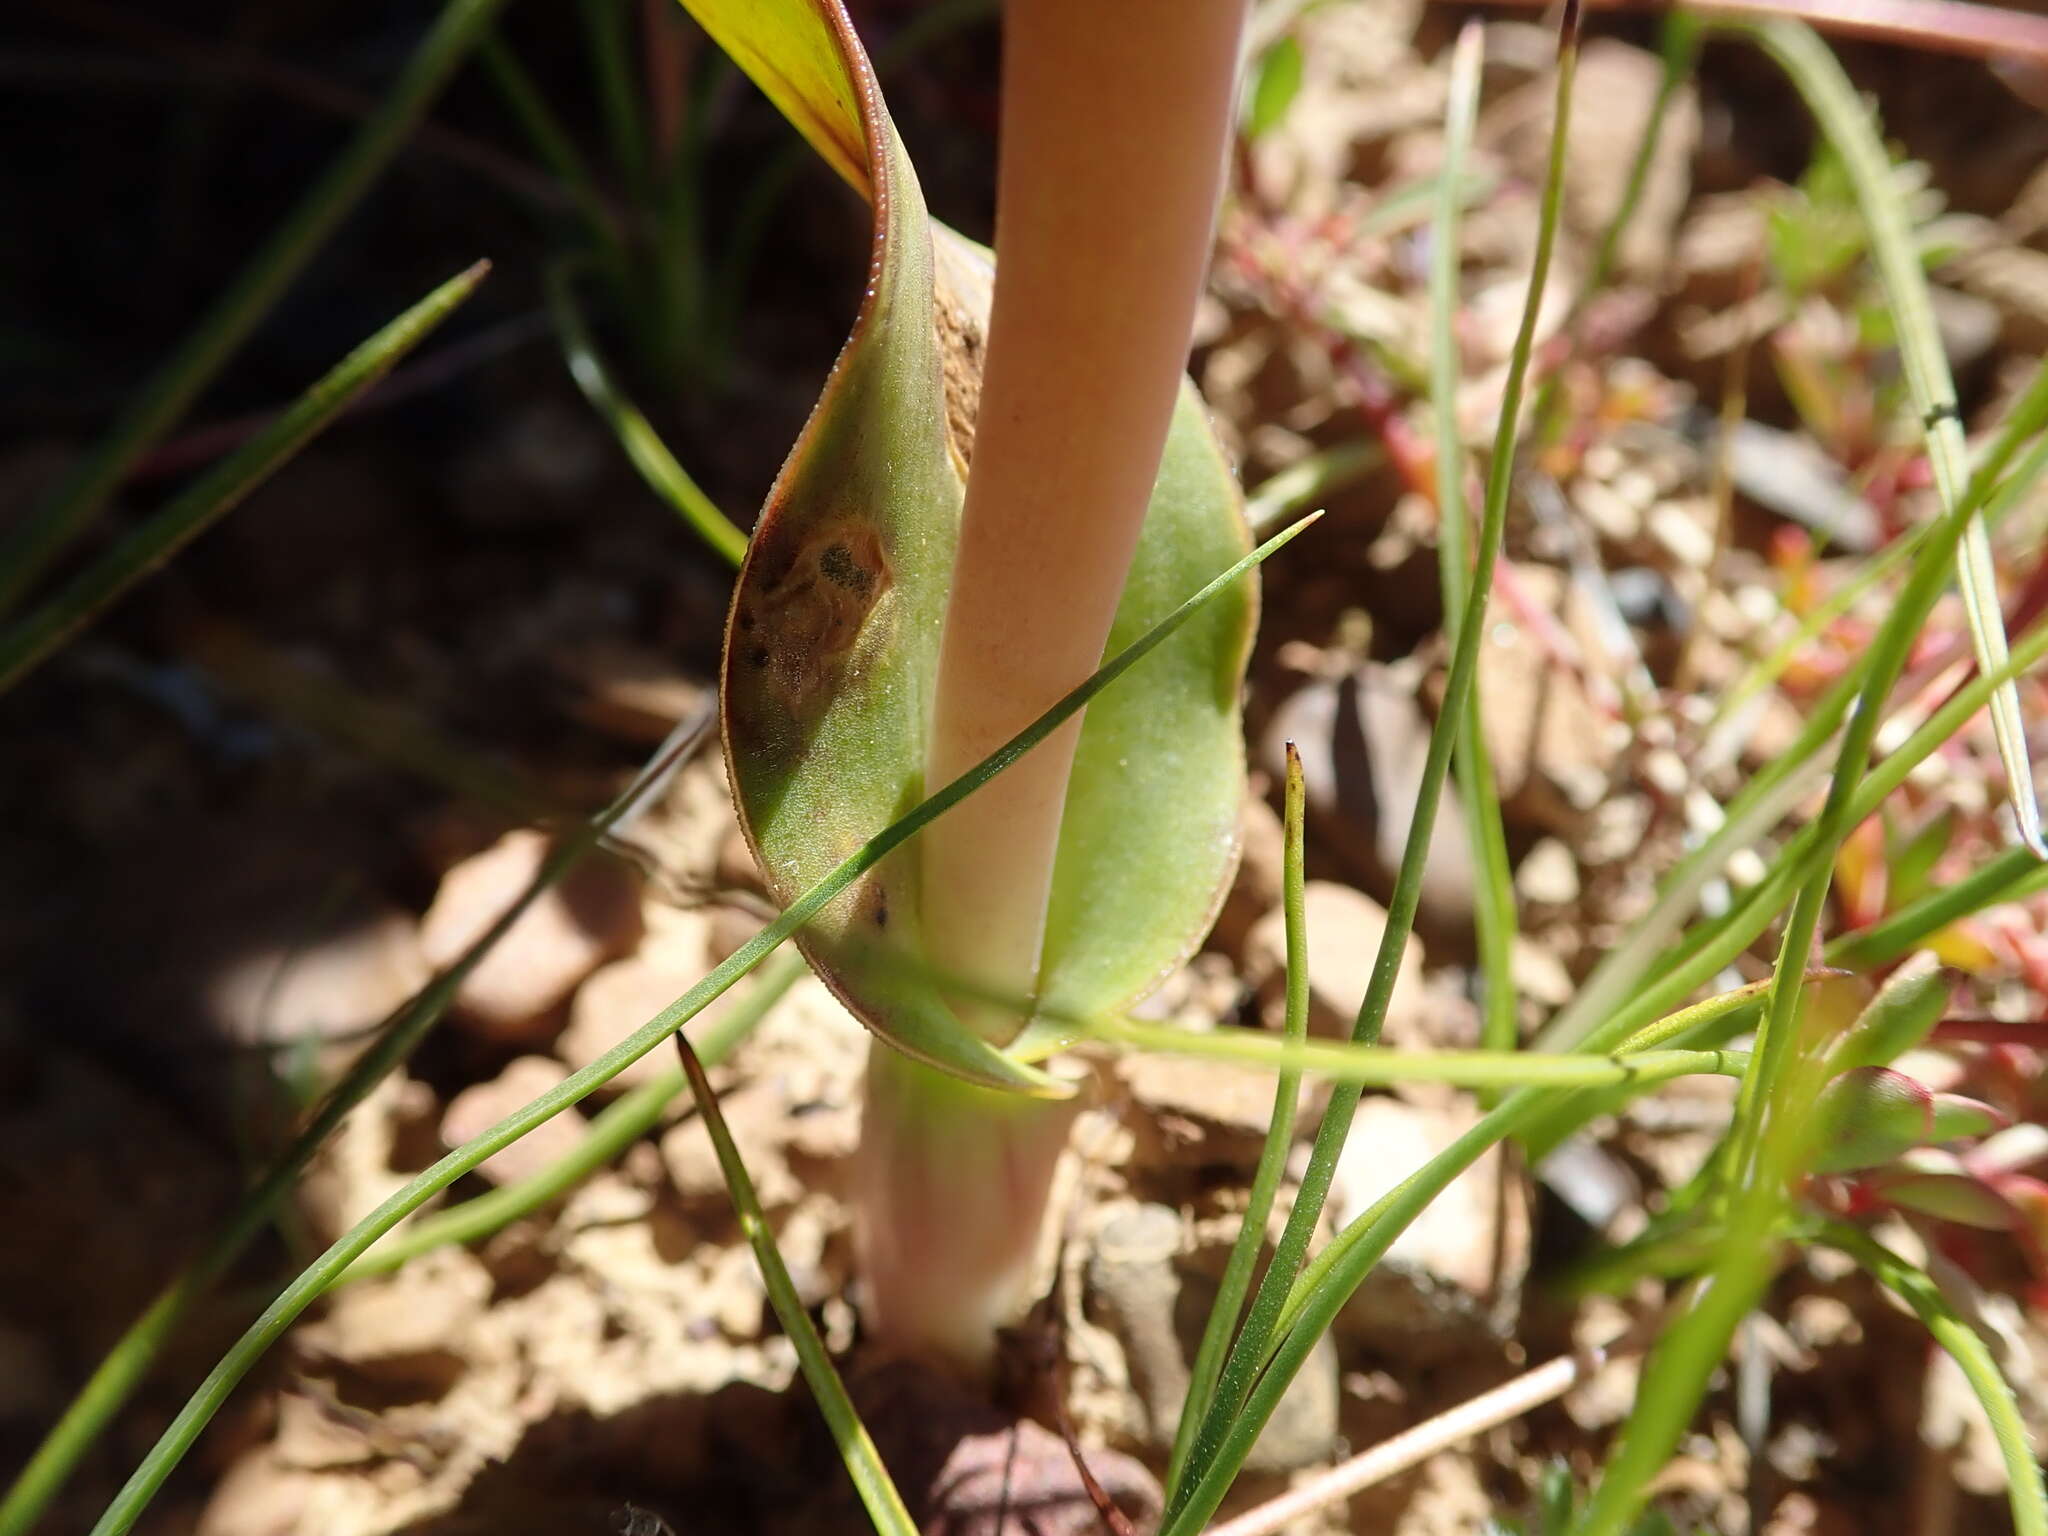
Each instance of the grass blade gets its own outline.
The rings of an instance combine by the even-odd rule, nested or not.
[[[2005,659],[2006,641],[1988,535],[1975,509],[1967,446],[1957,413],[1955,388],[1931,305],[1924,271],[1893,182],[1893,167],[1868,110],[1837,61],[1816,33],[1801,23],[1780,20],[1746,29],[1789,75],[1837,153],[1854,186],[1896,330],[1903,371],[1914,406],[1925,424],[1927,453],[1944,509],[1969,513],[1958,552],[1957,575],[1980,666],[1988,673]],[[1993,725],[2021,838],[2040,858],[2047,859],[2016,687],[2007,687],[1990,704]]]
[[[1523,397],[1540,299],[1546,285],[1559,219],[1572,79],[1576,68],[1579,4],[1568,0],[1561,25],[1555,119],[1527,297],[1506,375],[1470,591],[1454,643],[1442,707],[1429,741],[1411,824],[1371,978],[1352,1031],[1353,1041],[1368,1045],[1377,1041],[1419,901],[1423,867],[1452,749],[1471,696],[1493,574],[1503,536]],[[1184,1536],[1206,1521],[1243,1458],[1222,1456],[1224,1445],[1237,1445],[1248,1396],[1267,1356],[1289,1290],[1304,1260],[1359,1099],[1358,1088],[1344,1085],[1334,1089],[1290,1216],[1189,1458],[1193,1482],[1183,1487],[1179,1504],[1169,1502],[1164,1531]]]
[[[1339,1084],[1380,1086],[1402,1082],[1428,1082],[1469,1089],[1513,1088],[1523,1086],[1587,1088],[1663,1080],[1688,1074],[1737,1075],[1749,1065],[1746,1051],[1677,1051],[1627,1055],[1565,1054],[1480,1050],[1402,1051],[1344,1041],[1286,1041],[1262,1029],[1222,1026],[1201,1032],[1124,1019],[1100,1019],[1091,1030],[1096,1040],[1153,1054],[1185,1056],[1296,1076],[1306,1072]]]
[[[2032,1452],[2027,1429],[2010,1386],[1985,1341],[1958,1313],[1928,1274],[1912,1265],[1857,1226],[1830,1223],[1822,1236],[1857,1262],[1915,1312],[1934,1339],[1956,1362],[1986,1413],[2004,1463],[2008,1481],[2008,1495],[2016,1536],[2048,1536],[2048,1488],[2044,1488],[2043,1469]]]
[[[784,1265],[745,1166],[732,1139],[702,1065],[687,1039],[677,1034],[676,1043],[691,1090],[710,1135],[743,1232],[755,1254],[774,1311],[796,1350],[801,1368],[875,1530],[889,1536],[917,1536],[918,1531],[849,1397]],[[878,1041],[871,1049],[888,1049]]]
[[[679,1066],[639,1086],[594,1117],[575,1149],[548,1167],[518,1181],[426,1217],[355,1262],[341,1276],[336,1285],[394,1272],[413,1258],[445,1246],[477,1242],[564,1195],[656,1127],[672,1101],[689,1085]],[[769,1013],[807,969],[800,957],[787,952],[768,964],[746,999],[706,1030],[695,1051],[705,1066],[717,1066]]]
[[[2048,889],[2048,869],[2025,848],[2009,849],[1954,884],[1931,891],[1872,926],[1839,936],[1823,950],[1828,963],[1858,970],[1875,969],[1907,955],[1930,936],[1958,920],[1999,902],[2018,901]]]
[[[493,27],[480,44],[479,57],[505,105],[535,151],[561,185],[615,275],[623,280],[626,270],[626,258],[617,216],[607,205],[589,165],[523,65]]]
[[[747,538],[705,494],[670,451],[643,413],[616,387],[591,338],[564,272],[550,273],[547,292],[569,370],[587,400],[608,425],[642,478],[714,552],[737,570],[745,555]]]
[[[1169,1494],[1180,1485],[1196,1432],[1213,1401],[1226,1354],[1234,1336],[1294,1135],[1299,1095],[1300,1070],[1284,1065],[1277,1074],[1273,1109],[1238,1234],[1234,1242],[1190,1372],[1190,1384],[1176,1431],[1167,1480]],[[1283,910],[1286,957],[1286,998],[1282,1042],[1297,1045],[1306,1041],[1309,995],[1305,900],[1305,782],[1299,753],[1291,741],[1286,744],[1287,769],[1284,799]]]
[[[271,308],[400,147],[502,4],[504,0],[449,0],[382,103],[204,318],[154,376],[112,430],[0,548],[0,614],[14,607],[77,533],[98,514],[138,459],[179,419]]]
[[[571,1106],[659,1045],[733,985],[879,861],[1043,740],[1233,583],[1314,523],[1313,516],[1267,541],[1200,588],[1147,634],[1129,646],[1010,741],[866,843],[673,1004],[563,1082],[430,1165],[345,1233],[284,1289],[208,1375],[95,1525],[94,1536],[119,1536],[132,1526],[238,1382],[300,1314],[386,1232],[441,1190],[546,1120]]]
[[[622,821],[654,786],[666,782],[669,771],[705,739],[714,717],[708,709],[698,720],[672,734],[625,792],[558,848],[517,899],[450,967],[404,1005],[330,1092],[290,1146],[274,1162],[200,1256],[185,1267],[111,1349],[0,1501],[0,1536],[25,1536],[101,1431],[139,1385],[194,1300],[211,1289],[270,1220],[318,1149],[379,1081],[405,1061],[443,1015],[465,979],[535,901]]]
[[[1431,391],[1439,520],[1439,563],[1446,631],[1457,631],[1471,591],[1465,490],[1469,469],[1458,443],[1457,396],[1460,369],[1454,324],[1459,303],[1461,188],[1476,122],[1483,55],[1483,27],[1472,21],[1462,29],[1452,54],[1446,113],[1446,141],[1431,240]],[[1511,1050],[1518,1039],[1518,1002],[1511,966],[1516,927],[1515,899],[1498,796],[1481,723],[1481,706],[1476,675],[1463,715],[1454,763],[1469,843],[1475,854],[1474,912],[1484,993],[1481,1041],[1493,1050]]]
[[[276,420],[129,535],[32,614],[0,638],[0,692],[5,692],[119,597],[228,512],[305,443],[320,432],[468,298],[489,268],[481,262],[446,282],[353,351]]]

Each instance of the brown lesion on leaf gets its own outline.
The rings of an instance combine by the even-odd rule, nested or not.
[[[734,618],[733,647],[736,660],[798,717],[807,714],[843,674],[871,615],[893,581],[877,532],[849,519],[832,519],[805,532],[777,574],[750,592],[743,589]]]

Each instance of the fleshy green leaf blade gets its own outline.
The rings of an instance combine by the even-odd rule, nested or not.
[[[858,80],[848,65],[842,42],[853,34],[840,0],[681,0],[685,8],[840,176],[866,198],[874,195],[861,102],[873,92],[872,80]]]
[[[871,281],[847,345],[761,516],[736,590],[722,673],[728,762],[742,821],[776,900],[786,902],[918,800],[968,456],[980,349],[994,277],[989,254],[928,219],[916,180],[854,38],[822,7],[810,25],[838,47],[869,108],[863,143],[877,218]],[[1092,705],[1082,728],[1062,823],[1039,975],[1045,1019],[1109,1011],[1140,997],[1190,954],[1213,917],[1234,863],[1244,771],[1239,694],[1256,604],[1249,580],[1194,617],[1150,662],[1141,685]],[[1060,1043],[1057,1025],[1032,1025],[1003,1052],[959,1024],[923,955],[920,869],[907,849],[824,912],[799,941],[843,1001],[883,1038],[919,1060],[986,1086],[1049,1095],[1064,1091],[1030,1063]],[[1183,390],[1108,648],[1114,651],[1145,631],[1251,543],[1235,484],[1191,386]]]

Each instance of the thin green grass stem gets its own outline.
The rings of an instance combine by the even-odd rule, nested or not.
[[[1654,1080],[1659,1083],[1682,1074],[1738,1075],[1749,1065],[1747,1052],[1687,1051],[1621,1056],[1477,1050],[1399,1051],[1347,1042],[1288,1042],[1259,1029],[1224,1027],[1201,1031],[1123,1019],[1102,1019],[1093,1030],[1097,1040],[1150,1054],[1176,1055],[1295,1075],[1308,1073],[1335,1083],[1377,1087],[1404,1082],[1427,1082],[1477,1090],[1521,1087],[1592,1088]]]
[[[1446,631],[1457,631],[1470,593],[1466,484],[1469,469],[1460,445],[1457,412],[1460,358],[1453,328],[1460,301],[1462,185],[1477,117],[1484,34],[1479,22],[1466,23],[1453,50],[1446,113],[1446,140],[1432,240],[1430,389],[1434,422],[1436,482],[1439,512],[1439,565]],[[1511,967],[1516,928],[1515,897],[1499,801],[1481,722],[1481,703],[1476,675],[1453,758],[1469,843],[1475,854],[1474,914],[1483,987],[1482,1043],[1494,1050],[1512,1050],[1518,1038],[1518,1001]]]
[[[138,582],[156,570],[238,504],[286,460],[333,421],[470,296],[489,268],[481,262],[446,282],[354,350],[269,425],[151,517],[0,638],[0,693],[4,693]]]
[[[1226,1354],[1235,1334],[1293,1139],[1298,1109],[1300,1072],[1285,1066],[1277,1074],[1270,1124],[1254,1173],[1245,1210],[1191,1369],[1189,1390],[1176,1429],[1166,1484],[1169,1491],[1179,1487],[1196,1431],[1214,1398]],[[1309,996],[1305,904],[1305,782],[1299,752],[1291,741],[1286,745],[1282,898],[1287,971],[1282,1042],[1298,1045],[1306,1040]]]
[[[0,615],[14,607],[82,529],[98,515],[139,458],[181,417],[271,309],[336,226],[352,210],[403,143],[499,9],[504,0],[449,0],[382,102],[360,125],[355,136],[141,392],[108,434],[0,548]]]
[[[2044,1488],[2043,1468],[2032,1451],[2028,1430],[2012,1391],[1988,1345],[1942,1293],[1932,1277],[1874,1239],[1862,1229],[1846,1223],[1831,1223],[1822,1230],[1823,1240],[1847,1254],[1916,1313],[1936,1343],[1954,1359],[1985,1412],[2005,1467],[2015,1536],[2048,1536],[2048,1488]]]
[[[593,1118],[575,1150],[528,1177],[419,1220],[363,1255],[342,1274],[338,1285],[395,1272],[411,1259],[443,1247],[480,1241],[568,1193],[658,1126],[672,1103],[688,1086],[680,1065],[636,1087]],[[786,952],[765,965],[757,982],[741,1002],[712,1022],[696,1050],[706,1067],[719,1065],[770,1012],[808,968],[799,956]]]
[[[1384,462],[1384,450],[1375,441],[1360,439],[1323,448],[1273,474],[1246,495],[1246,516],[1259,538],[1331,495],[1366,477]]]
[[[1450,759],[1473,686],[1493,575],[1504,531],[1517,436],[1540,296],[1546,284],[1558,224],[1579,14],[1575,0],[1567,0],[1560,43],[1555,118],[1527,298],[1504,385],[1470,590],[1453,647],[1443,704],[1430,738],[1411,824],[1373,971],[1351,1035],[1355,1044],[1376,1045],[1419,901],[1423,867]],[[1288,1294],[1303,1264],[1360,1097],[1359,1088],[1341,1084],[1333,1090],[1290,1215],[1189,1455],[1190,1482],[1167,1508],[1167,1529],[1182,1531],[1201,1497],[1194,1489],[1211,1487],[1220,1474],[1226,1487],[1242,1458],[1218,1460],[1235,1436]],[[1195,1522],[1200,1524],[1215,1507],[1212,1502]]]
[[[773,1234],[699,1058],[685,1036],[675,1036],[687,1081],[707,1128],[743,1232],[755,1254],[773,1310],[795,1348],[801,1371],[828,1425],[843,1462],[876,1531],[886,1536],[918,1536],[918,1531],[851,1400],[779,1254]],[[873,1049],[888,1049],[876,1041]]]
[[[1896,332],[1901,365],[1911,399],[1924,424],[1926,451],[1943,508],[1964,520],[1955,554],[1957,578],[1981,668],[1994,672],[2004,658],[2006,643],[1988,532],[1976,510],[1988,493],[2006,443],[2031,435],[2048,416],[2048,380],[2038,375],[1980,472],[1981,487],[1970,473],[1968,448],[1956,405],[1956,390],[1934,314],[1923,262],[1895,186],[1892,164],[1869,109],[1819,35],[1803,23],[1780,19],[1742,27],[1787,73],[1837,153],[1854,186]],[[1992,697],[1991,718],[2020,834],[2038,856],[2048,860],[2048,844],[2044,844],[2016,687],[2007,687]]]
[[[641,477],[718,556],[736,569],[744,558],[747,540],[680,464],[643,413],[619,390],[591,338],[565,272],[557,269],[548,276],[548,297],[570,373],[590,404],[605,420]]]
[[[94,1527],[94,1536],[116,1536],[129,1530],[234,1387],[301,1313],[383,1235],[452,1182],[548,1119],[575,1104],[675,1033],[889,853],[1035,746],[1164,640],[1199,609],[1313,523],[1312,516],[1265,543],[1225,570],[1010,741],[866,843],[683,996],[600,1057],[421,1172],[343,1235],[281,1292],[202,1383]]]
[[[583,22],[590,67],[598,87],[599,101],[610,150],[637,204],[647,207],[652,184],[650,151],[632,64],[634,45],[629,34],[634,9],[628,0],[582,0],[578,8]]]
[[[1828,963],[1856,970],[1876,969],[1908,955],[1937,931],[1999,902],[2016,902],[2048,890],[2048,869],[2023,846],[2007,849],[1957,882],[1928,893],[1867,928],[1840,935],[1822,951]]]
[[[1981,457],[1972,475],[1966,496],[1968,503],[1989,505],[2003,497],[2009,485],[2029,486],[2040,473],[2039,460],[2016,472],[2010,481],[2000,482],[2007,466],[2028,440],[2048,430],[2048,363],[2043,363],[2008,413],[1997,438]]]
[[[1707,983],[1754,942],[1795,895],[1801,881],[1809,882],[1831,870],[1835,842],[1823,844],[1820,822],[1803,827],[1782,849],[1761,881],[1724,917],[1701,927],[1669,952],[1645,964],[1642,972],[1658,977],[1654,982],[1641,983],[1627,1001],[1609,1007],[1604,1022],[1574,1048],[1594,1050],[1675,1006],[1694,989]],[[1978,676],[1872,770],[1854,792],[1842,821],[1845,831],[1876,812],[1890,793],[1982,706],[1993,690],[2048,656],[2048,620],[2023,635],[2006,664],[1996,673]],[[1531,1135],[1524,1146],[1532,1158],[1544,1157],[1557,1144],[1547,1125],[1542,1136]],[[1939,578],[1939,556],[1931,560]]]
[[[478,54],[499,96],[540,159],[555,176],[618,280],[625,280],[627,261],[618,220],[603,198],[588,163],[522,63],[494,27],[483,39]]]
[[[1863,107],[1824,45],[1805,27],[1776,22],[1749,30],[1792,76],[1851,172],[1894,313],[1910,387],[1928,422],[1928,450],[1945,508],[1870,650],[1870,662],[1842,739],[1827,800],[1812,830],[1749,1073],[1744,1078],[1722,1168],[1727,1233],[1710,1271],[1646,1365],[1642,1389],[1591,1503],[1576,1528],[1580,1536],[1615,1536],[1632,1520],[1693,1414],[1742,1317],[1755,1305],[1777,1262],[1771,1237],[1782,1215],[1786,1179],[1802,1165],[1798,1149],[1811,1127],[1792,1107],[1811,1097],[1800,1089],[1822,1069],[1815,1054],[1799,1050],[1806,957],[1812,953],[1840,842],[1855,823],[1851,810],[1867,770],[1886,698],[1904,669],[1911,645],[1943,586],[1947,560],[1956,557],[2017,815],[2029,846],[2040,847],[2037,819],[2011,682],[1994,680],[2004,661],[2005,636],[1989,571],[1989,541],[1970,503],[1962,470],[1964,448],[1919,266],[1890,184],[1890,164]]]
[[[1640,206],[1677,90],[1694,73],[1705,31],[1703,20],[1693,12],[1673,10],[1665,15],[1660,43],[1661,69],[1657,92],[1648,115],[1647,130],[1638,142],[1621,198],[1589,266],[1581,291],[1582,296],[1602,293],[1614,271],[1620,248]]]
[[[399,1009],[366,1051],[357,1058],[289,1146],[258,1181],[205,1250],[176,1277],[108,1353],[0,1502],[0,1536],[27,1536],[79,1460],[142,1381],[194,1300],[208,1292],[270,1221],[318,1150],[378,1082],[405,1062],[446,1011],[463,982],[534,902],[604,838],[681,759],[702,742],[712,720],[707,712],[693,727],[679,728],[619,797],[558,845],[515,902],[442,973]]]

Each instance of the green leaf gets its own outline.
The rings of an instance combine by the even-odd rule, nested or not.
[[[1895,910],[1918,898],[1928,890],[1935,867],[1952,842],[1959,820],[1954,806],[1941,807],[1919,827],[1894,839],[1888,838],[1889,873],[1887,895],[1888,905]]]
[[[1922,962],[1900,968],[1856,1018],[1835,1049],[1835,1064],[1843,1069],[1886,1065],[1922,1043],[1940,1019],[1952,992],[1950,974],[1921,957]]]
[[[1934,1127],[1933,1098],[1926,1086],[1888,1067],[1858,1067],[1833,1078],[1824,1088],[1814,1108],[1822,1126],[1813,1172],[1834,1173],[1877,1166],[1928,1140]]]
[[[698,537],[730,564],[737,567],[743,560],[747,539],[697,484],[665,444],[651,422],[619,388],[595,346],[565,272],[551,272],[547,285],[549,304],[570,373],[587,400],[607,424],[645,483],[675,510]]]
[[[2003,1128],[2010,1123],[2009,1118],[1996,1108],[1965,1096],[1948,1093],[1935,1093],[1932,1099],[1932,1122],[1927,1140],[1935,1144],[1985,1136]]]
[[[1182,1481],[1195,1432],[1213,1399],[1227,1350],[1235,1334],[1293,1139],[1299,1099],[1299,1073],[1284,1069],[1276,1074],[1274,1101],[1267,1132],[1226,1267],[1199,1344],[1170,1457],[1167,1484],[1169,1497]],[[1283,1041],[1298,1044],[1306,1039],[1309,999],[1305,905],[1305,779],[1299,751],[1288,741],[1284,792],[1282,898],[1284,936],[1287,964]]]
[[[735,10],[691,0],[703,21],[753,74],[769,41],[807,64],[800,100],[789,73],[757,79],[799,125],[830,121],[829,145],[852,125],[876,213],[872,278],[851,336],[765,508],[749,549],[730,618],[722,680],[728,763],[742,822],[776,900],[786,904],[921,798],[931,703],[957,536],[993,269],[988,253],[932,222],[857,41],[836,9],[782,4]],[[1112,1012],[1148,992],[1190,953],[1208,927],[1234,863],[1243,770],[1239,689],[1256,603],[1249,579],[1188,623],[1154,657],[1137,683],[1091,706],[1083,726],[1065,807],[1040,966],[1040,999],[1048,1019]],[[1065,1041],[1064,1028],[1045,1023],[998,1050],[957,1022],[923,952],[920,873],[914,847],[892,857],[821,914],[799,941],[836,992],[877,1034],[916,1059],[979,1084],[1051,1097],[1069,1091],[1031,1063]],[[1120,650],[1250,546],[1236,487],[1191,385],[1182,392],[1139,546],[1107,646]],[[858,100],[863,117],[834,116],[835,104]],[[836,51],[836,76],[819,73],[826,45]]]
[[[1956,1224],[1989,1231],[2009,1231],[2018,1219],[2014,1207],[1990,1184],[1970,1172],[1952,1154],[1925,1148],[1902,1155],[1892,1166],[1867,1174],[1863,1181],[1871,1193],[1882,1202]]]
[[[860,53],[842,6],[822,0],[682,0],[685,8],[838,174],[865,197],[874,197],[863,104],[879,112],[879,97],[863,95],[874,84],[863,59],[859,75],[847,67],[847,52]]]
[[[1246,138],[1257,139],[1279,124],[1298,94],[1303,83],[1304,61],[1302,49],[1297,39],[1290,34],[1280,38],[1262,54],[1255,69],[1245,112],[1243,131]]]

